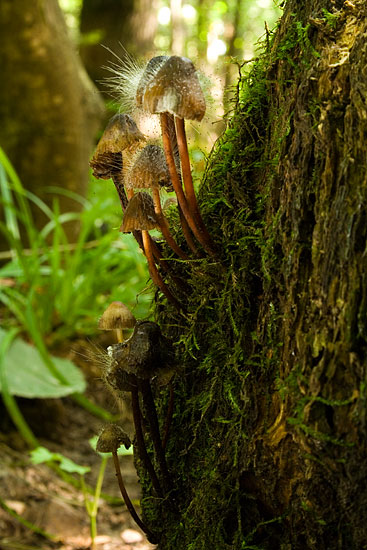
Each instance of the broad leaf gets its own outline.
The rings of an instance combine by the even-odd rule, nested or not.
[[[22,339],[16,338],[7,351],[4,358],[3,367],[7,382],[9,394],[21,397],[32,398],[53,398],[62,397],[76,392],[80,393],[85,390],[85,382],[82,372],[69,360],[56,357],[51,357],[56,368],[68,381],[67,385],[63,384],[52,374],[43,361],[37,349],[23,341]],[[6,336],[6,331],[0,329],[0,344]]]

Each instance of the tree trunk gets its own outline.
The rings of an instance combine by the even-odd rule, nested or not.
[[[154,56],[154,39],[157,26],[157,7],[155,1],[147,0],[83,0],[81,15],[80,29],[82,34],[81,56],[88,73],[93,81],[104,94],[109,93],[105,82],[111,74],[106,67],[112,64],[120,64],[114,53],[123,61],[127,52],[135,57],[141,56],[150,53]]]
[[[2,0],[0,7],[0,62],[1,72],[0,103],[0,142],[12,161],[24,186],[50,205],[56,194],[47,188],[55,186],[84,196],[87,188],[89,170],[88,162],[103,109],[102,102],[88,78],[68,38],[63,16],[56,0],[41,0],[35,3],[24,0]],[[58,194],[62,211],[76,211],[80,209],[79,202]],[[36,223],[41,227],[45,221],[38,210]],[[74,234],[75,225],[69,233]]]
[[[175,506],[154,506],[154,500],[143,500],[147,525],[162,528],[160,550],[253,549],[359,550],[367,547],[366,476],[367,229],[366,216],[367,192],[367,79],[367,7],[365,1],[289,0],[275,35],[267,38],[264,51],[241,81],[235,114],[213,155],[200,194],[203,217],[218,245],[224,270],[208,261],[200,267],[180,266],[192,286],[187,302],[187,319],[181,320],[168,306],[159,313],[164,332],[177,342],[180,362],[175,380],[175,409],[166,458],[176,486]],[[167,406],[168,390],[159,393],[161,423]]]

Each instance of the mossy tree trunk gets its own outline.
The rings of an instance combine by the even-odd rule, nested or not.
[[[83,196],[86,192],[89,170],[88,161],[103,112],[103,103],[89,80],[68,36],[62,13],[56,0],[42,0],[35,2],[24,0],[2,0],[0,7],[0,65],[1,69],[0,104],[0,143],[12,161],[24,186],[50,205],[56,194],[48,189],[56,186]],[[62,211],[80,210],[80,203],[66,196],[58,195]],[[36,210],[38,226],[42,226],[45,221],[39,210]],[[70,228],[71,237],[75,232]]]
[[[265,41],[265,49],[249,70],[244,64],[234,116],[214,152],[201,189],[200,199],[205,220],[220,247],[222,268],[210,261],[193,267],[180,266],[192,290],[187,298],[188,317],[180,320],[175,313],[162,308],[158,315],[165,333],[175,339],[181,364],[175,380],[175,415],[166,454],[177,490],[174,505],[158,507],[149,497],[149,487],[145,478],[143,507],[148,524],[162,529],[161,550],[260,549],[361,550],[367,543],[366,441],[367,357],[367,175],[367,7],[365,1],[289,0],[277,31]],[[168,392],[162,392],[160,402],[163,419]]]

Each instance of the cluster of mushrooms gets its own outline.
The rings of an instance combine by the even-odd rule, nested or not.
[[[205,100],[194,65],[189,59],[177,56],[158,56],[151,59],[147,64],[136,89],[136,106],[151,114],[158,114],[160,118],[163,148],[155,144],[146,144],[146,140],[131,116],[127,114],[117,114],[111,118],[90,162],[95,178],[112,179],[116,187],[123,212],[123,220],[120,230],[125,233],[131,232],[146,256],[151,278],[174,307],[181,312],[185,310],[161,275],[170,275],[170,269],[167,260],[163,259],[160,246],[148,231],[158,229],[169,246],[179,259],[188,260],[191,253],[195,259],[201,254],[199,247],[212,257],[216,258],[215,246],[205,226],[198,206],[192,178],[185,128],[185,119],[201,121],[205,113]],[[182,230],[190,253],[185,252],[172,235],[161,204],[160,192],[162,188],[175,192]],[[180,280],[171,275],[172,281],[180,285]]]
[[[135,429],[134,450],[135,460],[142,463],[151,480],[152,492],[156,498],[169,500],[172,489],[172,483],[165,457],[165,452],[173,411],[173,388],[172,383],[174,356],[170,342],[162,333],[158,324],[150,321],[138,321],[124,304],[116,301],[110,304],[100,319],[98,325],[101,330],[115,330],[118,342],[108,347],[108,364],[103,374],[104,380],[119,398],[124,398],[126,394],[130,395]],[[158,542],[157,533],[152,532],[138,515],[127,493],[121,473],[117,452],[121,444],[128,448],[132,445],[129,436],[117,424],[108,424],[103,428],[97,443],[97,451],[112,453],[117,478],[121,493],[128,510],[135,521],[146,534],[149,540],[154,543]],[[152,388],[152,383],[157,387],[169,384],[169,401],[164,426],[160,429]],[[125,340],[124,331],[133,328],[132,335]],[[148,452],[146,442],[147,436],[152,443],[152,451]]]

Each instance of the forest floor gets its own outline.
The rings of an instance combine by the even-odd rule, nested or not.
[[[73,487],[45,464],[35,465],[29,460],[29,453],[24,443],[7,418],[5,409],[0,408],[0,497],[7,507],[35,526],[54,536],[54,540],[50,540],[26,527],[3,506],[0,510],[0,550],[92,550],[89,519],[85,506],[82,491]],[[70,397],[58,400],[18,400],[22,412],[41,445],[53,452],[60,453],[80,465],[89,466],[92,471],[85,476],[86,483],[94,488],[102,458],[91,448],[88,440],[100,432],[103,422],[81,408]],[[123,504],[111,504],[101,497],[97,517],[97,535],[93,550],[148,550],[156,547],[147,542],[145,536],[135,524]],[[101,382],[99,365],[80,359],[87,355],[84,343],[77,342],[73,347],[73,358],[82,367],[88,381],[87,397],[114,413],[118,412],[121,419],[118,423],[132,436],[130,409],[127,404],[117,403]],[[140,490],[132,455],[120,457],[122,473],[129,496],[134,502],[139,500]],[[108,460],[104,478],[102,492],[115,497],[120,497],[112,462]]]

